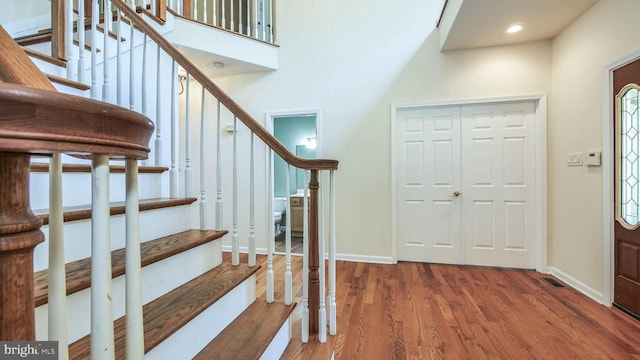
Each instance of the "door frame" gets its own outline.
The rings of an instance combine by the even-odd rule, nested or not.
[[[390,155],[391,165],[391,249],[393,263],[398,263],[397,249],[398,245],[397,232],[397,201],[398,197],[397,188],[396,159],[397,155],[396,148],[398,140],[397,128],[397,114],[400,110],[435,107],[489,104],[498,104],[513,102],[522,102],[526,101],[535,103],[535,134],[536,138],[535,149],[535,177],[536,181],[535,190],[535,233],[534,237],[535,245],[535,265],[538,272],[547,273],[548,222],[547,189],[547,94],[535,94],[483,98],[475,99],[464,99],[410,104],[392,104],[390,117],[391,149]]]
[[[615,104],[613,100],[613,72],[618,69],[626,65],[635,61],[640,60],[640,48],[606,65],[603,72],[603,89],[602,93],[603,99],[602,116],[603,122],[602,157],[603,187],[603,293],[602,301],[603,305],[611,307],[613,303],[615,279],[615,245],[614,226],[615,206],[614,201],[615,197],[614,192],[614,159],[613,157],[615,153],[613,137],[615,132],[613,113]]]

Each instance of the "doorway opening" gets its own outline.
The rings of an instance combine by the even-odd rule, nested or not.
[[[277,154],[272,154],[268,160],[271,167],[269,183],[271,184],[271,188],[269,201],[273,210],[273,233],[276,253],[285,253],[286,236],[289,232],[291,238],[292,254],[302,254],[303,222],[303,203],[305,183],[304,178],[304,172],[300,169],[288,166]],[[271,113],[267,114],[267,126],[269,131],[290,151],[300,158],[317,158],[319,141],[317,127],[319,115],[319,110],[299,111]],[[289,187],[287,191],[287,174],[289,178]]]

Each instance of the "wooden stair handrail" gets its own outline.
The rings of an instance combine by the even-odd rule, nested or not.
[[[4,83],[0,85],[0,152],[13,152],[37,154],[46,154],[54,152],[63,152],[81,156],[88,156],[92,154],[102,154],[109,155],[113,158],[125,158],[146,159],[149,151],[147,145],[154,129],[153,123],[145,116],[127,109],[98,101],[52,91],[36,89],[18,85]]]
[[[140,17],[137,12],[132,9],[125,3],[121,0],[112,0],[112,3],[121,11],[139,28],[194,78],[210,93],[216,98],[232,113],[241,121],[268,146],[272,149],[286,162],[298,168],[313,170],[335,170],[338,166],[338,161],[330,159],[307,159],[296,156],[292,153],[247,112],[211,80],[194,64],[189,60],[174,46],[168,41],[157,31]],[[142,7],[136,11],[143,12]]]

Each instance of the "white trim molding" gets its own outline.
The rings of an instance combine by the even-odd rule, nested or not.
[[[602,100],[602,131],[603,135],[602,142],[603,208],[603,291],[601,303],[606,306],[612,306],[614,294],[615,261],[614,240],[614,184],[613,180],[614,172],[614,144],[613,140],[614,132],[613,110],[614,112],[613,91],[613,72],[618,69],[634,61],[640,59],[640,48],[604,66],[603,73]]]
[[[397,136],[396,132],[397,112],[403,109],[444,106],[458,106],[462,105],[500,103],[527,101],[535,102],[536,110],[536,122],[535,126],[536,140],[536,165],[536,187],[535,191],[536,211],[535,229],[536,253],[536,271],[543,273],[548,273],[548,260],[547,256],[548,238],[547,171],[547,95],[542,93],[472,99],[451,100],[409,104],[392,104],[390,118],[391,149],[390,153],[391,165],[391,228],[392,232],[391,247],[391,263],[397,263],[397,248],[398,244],[397,233],[397,182],[395,170],[396,164],[396,148]]]

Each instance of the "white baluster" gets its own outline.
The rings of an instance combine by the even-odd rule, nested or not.
[[[203,17],[202,21],[205,23],[209,22],[208,21],[207,6],[207,0],[203,0]]]
[[[94,0],[91,4],[92,5],[91,10],[91,29],[90,33],[91,45],[91,84],[90,95],[92,99],[97,99],[97,27],[99,12],[98,1]]]
[[[192,17],[194,20],[198,20],[198,0],[193,0],[193,8]]]
[[[142,303],[141,254],[140,247],[139,205],[138,180],[138,167],[136,159],[127,159],[125,164],[126,168],[126,202],[125,206],[126,228],[126,278],[126,354],[128,360],[139,359],[144,359],[144,342],[139,340],[144,338]]]
[[[223,0],[221,4],[222,5],[220,8],[220,14],[221,19],[220,21],[221,27],[226,29],[226,25],[225,10],[225,1]]]
[[[242,34],[243,32],[243,12],[242,1],[244,0],[238,0],[238,18],[239,22],[238,27],[238,32]]]
[[[326,276],[325,271],[325,247],[324,224],[324,205],[322,173],[321,171],[318,179],[319,183],[318,198],[318,237],[319,275],[319,299],[318,322],[318,339],[320,343],[325,343],[327,339],[326,326],[327,319],[326,308],[326,297],[325,280]]]
[[[234,0],[230,0],[229,2],[230,6],[230,29],[228,30],[235,31],[234,11],[234,5],[235,1]]]
[[[260,22],[262,26],[262,30],[261,37],[260,39],[266,41],[266,25],[267,27],[266,20],[267,15],[266,13],[264,3],[267,0],[259,0],[260,2]]]
[[[134,31],[135,29],[132,22],[129,25],[130,30],[129,39],[129,109],[134,110],[135,85],[134,78],[135,72],[135,59],[134,57],[135,53],[134,48],[135,50],[134,43]]]
[[[250,142],[250,205],[249,203],[250,211],[250,218],[249,235],[248,244],[249,248],[248,255],[248,265],[253,268],[256,264],[255,222],[255,167],[254,144],[254,135],[255,134],[251,133]],[[275,233],[272,230],[271,234]],[[273,211],[270,213],[273,214]]]
[[[112,274],[111,263],[110,227],[109,180],[109,160],[107,155],[94,155],[92,162],[92,239],[91,292],[91,359],[98,360],[114,360],[114,341],[111,274]]]
[[[223,229],[223,210],[222,187],[222,163],[221,140],[221,113],[220,102],[218,99],[217,104],[216,132],[216,211],[216,220],[215,229],[219,230]]]
[[[285,288],[285,304],[288,305],[292,304],[293,299],[292,290],[292,281],[291,258],[291,215],[291,211],[286,211],[286,223],[287,225],[285,233],[285,276],[284,280]],[[287,163],[286,172],[285,193],[287,194],[287,198],[290,199],[291,190],[290,185],[290,181],[291,165]]]
[[[205,230],[207,229],[206,194],[206,181],[205,142],[205,90],[203,85],[201,96],[201,105],[200,128],[200,201],[199,205],[200,217],[200,229]]]
[[[274,10],[273,8],[275,4],[275,0],[264,0],[269,2],[269,17],[268,24],[265,23],[265,26],[268,26],[268,33],[269,39],[268,41],[273,43],[274,42],[273,27],[273,18]]]
[[[141,110],[143,114],[149,116],[147,109],[148,98],[147,91],[147,65],[146,67],[147,59],[147,34],[144,34],[142,48],[143,53],[142,54],[142,59],[141,64],[142,68],[141,75]]]
[[[102,101],[108,102],[109,88],[109,36],[111,13],[111,0],[104,0],[104,8],[103,40],[103,76],[102,97]]]
[[[117,13],[116,28],[117,33],[116,56],[116,92],[117,104],[122,107],[122,74],[123,70],[122,57],[122,15],[120,10],[118,9]]]
[[[212,24],[215,26],[217,26],[218,22],[217,18],[218,14],[217,10],[218,4],[217,0],[212,0],[213,16],[213,20]]]
[[[187,74],[185,89],[186,94],[185,117],[185,194],[188,198],[192,196],[192,178],[191,155],[191,141],[190,118],[190,79],[189,74]]]
[[[177,85],[178,69],[176,61],[172,61],[172,74],[171,97],[171,140],[170,138],[171,146],[171,157],[170,180],[170,197],[175,199],[178,195],[178,177],[177,154],[177,145],[178,123],[177,119],[178,117],[178,92]]]
[[[249,35],[256,39],[258,39],[258,12],[259,14],[258,7],[258,0],[249,0],[251,4],[251,9],[250,13],[251,19],[251,27],[252,31],[249,32]]]
[[[78,13],[79,13],[77,26],[78,32],[78,53],[79,51],[78,60],[78,82],[84,82],[85,62],[85,47],[86,43],[85,38],[85,21],[86,23],[85,6],[84,1],[78,1]]]
[[[162,102],[161,95],[162,86],[161,81],[162,76],[161,69],[161,50],[160,46],[157,46],[157,55],[156,64],[157,68],[156,79],[156,105],[155,124],[156,128],[155,151],[155,166],[162,166],[162,139],[161,130],[162,126],[161,109]]]
[[[275,238],[271,235],[275,233],[273,229],[273,221],[270,221],[269,230],[270,234],[267,238],[267,263],[266,294],[266,301],[271,304],[274,300],[274,291],[275,293],[274,284],[273,255],[275,242]],[[268,188],[272,197],[273,194],[273,163],[267,169]],[[267,146],[268,159],[273,159],[273,150]],[[270,200],[267,210],[269,214],[273,214],[272,202]]]
[[[238,117],[234,116],[233,127],[234,130],[233,135],[233,209],[232,244],[232,265],[239,265],[239,245],[238,222],[238,165],[237,142],[237,118]]]
[[[68,354],[66,281],[63,227],[64,229],[62,193],[62,167],[61,154],[55,153],[51,159],[49,164],[50,186],[49,227],[49,267],[48,271],[49,281],[48,285],[49,289],[48,294],[48,333],[50,341],[58,341],[59,346],[58,351],[58,359],[64,360],[68,359]]]
[[[303,170],[304,177],[303,208],[303,264],[302,268],[303,276],[303,294],[302,303],[301,324],[302,328],[301,335],[301,340],[303,343],[307,343],[309,338],[309,300],[308,302],[309,294],[309,266],[308,221],[308,204],[307,200],[308,192],[307,170]],[[287,226],[290,226],[288,222]]]
[[[73,38],[73,26],[74,22],[73,1],[67,1],[64,3],[65,21],[65,45],[64,43],[67,60],[67,79],[74,79],[74,72],[77,68],[77,60],[74,49]]]
[[[330,335],[336,335],[337,331],[337,321],[336,292],[336,236],[335,229],[336,223],[335,216],[336,218],[335,209],[335,177],[334,170],[330,170],[330,192],[329,215],[329,262],[328,266],[329,286],[329,329]]]

